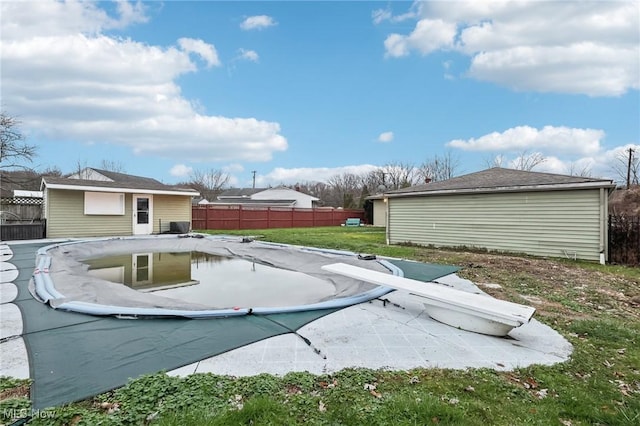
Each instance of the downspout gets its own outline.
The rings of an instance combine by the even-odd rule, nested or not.
[[[603,234],[603,249],[600,261],[601,264],[604,264],[609,261],[609,222],[608,203],[609,197],[615,189],[616,188],[601,188],[601,202],[603,214],[604,218],[602,222],[603,231],[602,236]]]
[[[386,243],[388,245],[390,245],[390,222],[389,218],[390,214],[390,201],[388,197],[384,197],[383,201],[386,205],[385,223]]]

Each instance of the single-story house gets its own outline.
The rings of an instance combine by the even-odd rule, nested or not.
[[[386,202],[386,231],[388,244],[409,243],[439,247],[472,247],[500,251],[525,253],[538,256],[560,257],[605,262],[608,258],[608,198],[616,185],[610,180],[515,170],[503,168],[493,168],[450,179],[387,192],[381,202]]]
[[[154,234],[172,231],[190,230],[192,206],[191,199],[200,195],[196,190],[163,184],[155,179],[91,168],[85,168],[81,172],[66,178],[58,177],[44,177],[41,184],[44,201],[43,215],[46,220],[46,238],[69,237],[120,236]]]
[[[261,206],[282,207],[311,208],[315,207],[319,199],[315,197],[287,187],[280,186],[275,188],[236,188],[227,190],[217,196],[217,200],[211,204],[237,204],[245,206]]]

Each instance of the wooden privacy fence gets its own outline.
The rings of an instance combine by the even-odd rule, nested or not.
[[[304,227],[340,226],[349,218],[358,218],[365,222],[364,210],[354,209],[316,208],[312,209],[302,208],[268,207],[250,207],[238,205],[206,205],[192,206],[192,229],[197,230],[217,229],[224,230],[258,229]]]
[[[612,263],[629,265],[634,266],[640,265],[640,216],[613,215],[609,215],[609,228],[608,232],[609,238],[609,262]]]

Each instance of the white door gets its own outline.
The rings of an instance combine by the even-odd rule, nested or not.
[[[153,199],[151,195],[143,195],[133,194],[133,235],[148,235],[152,233],[153,229]]]
[[[135,289],[144,288],[153,282],[153,254],[149,253],[139,254],[137,253],[132,255],[132,273],[131,286]]]

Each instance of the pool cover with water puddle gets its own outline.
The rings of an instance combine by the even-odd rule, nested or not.
[[[46,243],[11,245],[14,255],[11,261],[19,270],[19,276],[12,282],[17,286],[18,294],[13,302],[19,307],[23,318],[22,336],[26,345],[29,362],[32,408],[36,410],[80,400],[126,384],[129,379],[145,374],[174,369],[274,336],[295,332],[302,326],[331,313],[336,312],[339,308],[258,315],[248,315],[196,320],[176,317],[139,320],[116,318],[112,316],[96,316],[54,309],[32,297],[28,289],[36,261],[36,251]],[[414,269],[406,275],[417,279],[431,280],[455,272],[458,268],[442,265],[424,265],[424,270],[412,262],[407,263]],[[407,262],[391,260],[401,266]]]
[[[196,251],[172,252],[134,253],[87,259],[82,262],[89,265],[88,275],[121,284],[138,291],[220,309],[261,306],[268,307],[302,305],[320,302],[333,296],[335,287],[331,282],[299,272],[275,267],[252,260],[217,255]]]

